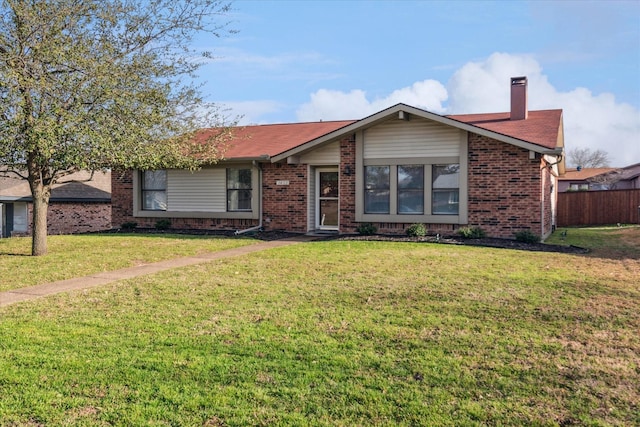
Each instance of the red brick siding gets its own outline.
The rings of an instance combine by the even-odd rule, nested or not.
[[[355,233],[358,225],[355,220],[356,204],[356,191],[355,182],[356,172],[355,135],[340,141],[340,164],[339,168],[340,218],[339,224],[341,233]],[[345,171],[348,166],[351,171],[351,175],[346,175]]]
[[[127,171],[117,171],[113,170],[111,177],[112,221],[113,228],[119,228],[123,223],[130,222],[137,222],[133,215],[133,172],[129,170]]]
[[[47,231],[49,235],[66,234],[72,234],[101,231],[107,230],[111,229],[111,204],[107,202],[77,203],[76,202],[50,202],[47,213]],[[33,204],[28,202],[27,206],[29,222],[27,234],[31,236],[32,230]]]
[[[89,232],[102,231],[111,229],[111,206],[109,202],[99,203],[73,203],[75,202],[63,203],[55,202],[50,204],[47,217],[49,234],[68,234]]]
[[[514,233],[518,231],[528,229],[537,234],[541,234],[541,184],[540,159],[530,159],[528,150],[475,134],[469,134],[468,213],[468,223],[472,226],[478,226],[485,230],[490,237],[514,238]]]
[[[307,232],[308,184],[308,166],[304,164],[292,165],[284,163],[276,163],[274,164],[263,164],[263,227],[268,230],[285,230],[295,232]],[[276,181],[288,181],[288,185],[277,185]]]

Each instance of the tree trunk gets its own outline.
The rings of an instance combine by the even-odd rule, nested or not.
[[[47,227],[47,215],[49,202],[50,192],[40,184],[32,193],[33,199],[33,212],[32,235],[32,255],[35,256],[45,255],[47,252],[47,236],[48,232]]]

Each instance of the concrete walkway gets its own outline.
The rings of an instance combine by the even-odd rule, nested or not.
[[[0,308],[19,302],[38,298],[59,293],[90,288],[117,281],[155,273],[170,269],[204,263],[220,259],[238,256],[269,249],[319,239],[314,236],[296,236],[291,238],[269,241],[211,253],[173,259],[107,272],[96,273],[88,276],[70,279],[7,291],[0,293]]]

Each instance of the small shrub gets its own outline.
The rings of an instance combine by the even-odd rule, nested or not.
[[[171,226],[171,221],[167,219],[161,219],[157,221],[155,225],[155,228],[159,230],[165,230],[170,228]]]
[[[425,225],[421,223],[415,223],[417,224],[413,224],[406,229],[406,234],[413,237],[421,237],[426,236],[427,232],[427,229]]]
[[[361,223],[363,224],[359,224],[356,230],[359,234],[364,235],[372,235],[376,233],[377,231],[377,227],[370,223]]]
[[[523,230],[515,233],[515,239],[520,242],[529,243],[539,243],[541,239],[542,238],[538,235],[529,230]]]
[[[132,230],[136,228],[138,224],[135,222],[126,222],[121,225],[121,227],[122,229],[127,230]]]
[[[473,227],[465,226],[467,227],[462,227],[458,230],[458,234],[462,237],[466,239],[478,239],[486,237],[486,232],[482,228],[478,227]]]

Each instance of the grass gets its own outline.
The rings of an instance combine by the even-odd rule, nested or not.
[[[606,243],[586,256],[416,243],[334,241],[302,244],[165,272],[84,291],[0,308],[0,425],[21,426],[56,425],[182,425],[205,426],[266,425],[594,425],[640,425],[640,365],[640,292],[637,281],[640,266],[634,250],[619,259],[597,256],[598,250],[607,255]],[[636,238],[637,228],[618,234],[603,230],[613,247],[628,247],[618,241]],[[581,230],[569,230],[566,240],[577,238]]]
[[[590,248],[596,257],[619,259],[629,258],[634,259],[640,259],[640,226],[636,225],[627,225],[625,226],[609,226],[586,228],[562,228],[557,230],[550,238],[546,240],[546,243],[563,245],[570,244],[581,247]]]
[[[212,236],[113,234],[101,235],[74,235],[48,236],[49,252],[46,256],[31,257],[31,238],[20,238],[0,239],[0,292],[50,282],[88,275],[99,272],[108,271],[184,256],[190,256],[208,252],[213,252],[254,243],[255,240],[244,238],[223,238]]]

